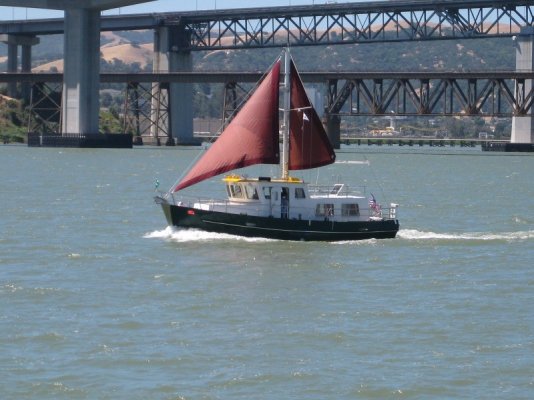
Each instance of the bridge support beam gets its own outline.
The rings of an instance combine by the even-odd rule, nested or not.
[[[8,47],[7,72],[18,72],[18,48],[20,45],[22,49],[21,56],[21,72],[31,72],[31,51],[31,47],[40,43],[40,39],[32,35],[18,35],[2,34],[0,37],[0,42],[6,43]],[[21,86],[20,96],[26,101],[29,101],[30,85],[25,81]],[[15,98],[19,97],[19,94],[16,83],[10,83],[8,86],[8,95]]]
[[[165,26],[160,28],[155,31],[154,45],[154,72],[191,72],[193,68],[192,55],[190,51],[180,50],[188,47],[189,35],[179,24],[178,26]],[[193,136],[193,85],[190,83],[170,83],[169,88],[168,110],[169,114],[168,122],[169,128],[160,130],[168,131],[171,137],[166,144],[171,145],[175,143],[179,145],[186,145],[197,144]],[[153,114],[157,114],[156,105],[153,101]]]
[[[341,140],[340,139],[341,134],[340,133],[341,118],[338,113],[341,106],[335,104],[338,96],[338,79],[329,79],[327,85],[327,91],[325,113],[324,112],[323,124],[330,142],[334,149],[339,149]]]
[[[18,71],[18,47],[16,44],[8,43],[8,51],[7,68],[7,72],[14,73]],[[14,82],[8,84],[8,95],[13,98],[17,97],[17,84]]]
[[[339,115],[325,114],[325,124],[326,132],[331,144],[335,150],[340,148],[340,131],[341,119]]]
[[[95,134],[99,132],[99,71],[100,49],[100,11],[80,8],[65,10],[64,67],[64,75],[62,109],[62,134],[72,133],[81,134]]]
[[[534,27],[524,27],[514,39],[516,48],[516,70],[524,72],[534,72]],[[513,117],[512,122],[511,143],[534,143],[534,118],[532,113],[534,109],[530,109],[532,115],[528,116]],[[524,86],[525,92],[530,92],[532,85],[532,80],[526,80]]]

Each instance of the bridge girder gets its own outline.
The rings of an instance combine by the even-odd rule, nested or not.
[[[323,45],[424,40],[466,39],[492,37],[514,36],[523,26],[534,26],[534,4],[528,0],[404,1],[387,1],[364,3],[344,3],[298,6],[253,8],[226,10],[207,10],[191,12],[178,12],[108,16],[102,18],[101,30],[118,30],[151,29],[166,25],[180,25],[190,36],[180,50],[193,51],[269,47]],[[63,31],[63,19],[50,19],[34,21],[13,21],[0,24],[0,33],[25,35],[30,34],[37,35],[59,33]],[[25,6],[18,0],[7,0],[6,5]],[[134,0],[108,0],[115,5],[114,1],[134,2]],[[25,1],[45,2],[51,0],[27,0]],[[60,5],[68,0],[55,0]]]
[[[268,12],[244,13],[198,16],[184,15],[174,19],[170,16],[162,21],[166,24],[179,24],[191,33],[190,50],[205,50],[292,46],[328,45],[356,43],[485,38],[496,36],[512,36],[518,33],[522,27],[534,25],[534,3],[527,1],[489,1],[484,0],[461,2],[456,1],[446,2],[390,2],[356,3],[293,7],[291,11],[274,9]]]
[[[379,77],[364,79],[352,79],[344,81],[339,91],[335,90],[339,82],[330,81],[329,102],[326,109],[326,114],[347,116],[366,115],[431,115],[454,116],[473,116],[478,115],[504,117],[531,115],[534,102],[534,92],[524,78],[513,79],[478,77],[465,78],[448,76],[432,78],[421,78],[407,77],[400,74],[395,78],[386,78]]]
[[[506,117],[531,115],[534,104],[534,86],[530,84],[534,78],[534,72],[505,71],[501,72],[366,72],[341,73],[329,72],[300,72],[304,82],[322,83],[327,85],[327,98],[326,113],[330,115],[352,116],[363,115],[391,115],[391,112],[400,115],[480,115]],[[261,78],[261,73],[185,73],[150,73],[140,74],[118,73],[105,73],[100,75],[100,83],[146,84],[155,83],[165,85],[175,82],[190,83],[200,82],[233,84],[256,82]],[[62,82],[62,74],[52,73],[18,73],[16,74],[0,74],[0,82],[23,81],[36,83],[43,82]]]

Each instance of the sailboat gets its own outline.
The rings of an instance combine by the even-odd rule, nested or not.
[[[286,48],[260,82],[253,93],[217,139],[175,185],[168,192],[155,197],[156,203],[160,204],[169,226],[251,237],[260,237],[283,240],[330,241],[394,238],[399,230],[396,203],[382,209],[373,196],[369,199],[364,193],[354,192],[345,184],[339,183],[323,186],[309,184],[303,180],[289,175],[289,171],[317,168],[334,163],[336,156],[319,117],[307,96],[302,82],[289,52]],[[188,199],[177,194],[182,190],[218,175],[256,164],[280,164],[280,177],[260,176],[254,178],[233,174],[223,177],[227,198],[220,200]],[[279,81],[283,63],[283,84]],[[281,127],[279,122],[280,110],[283,116]],[[282,139],[280,155],[280,130]]]

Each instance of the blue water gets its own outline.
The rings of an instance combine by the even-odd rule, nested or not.
[[[400,233],[394,240],[332,243],[303,243],[244,238],[168,229],[161,211],[152,201],[155,178],[168,188],[196,155],[196,149],[140,148],[125,150],[43,149],[0,145],[0,399],[417,399],[486,398],[531,399],[534,392],[534,278],[532,272],[534,256],[534,155],[483,153],[480,149],[344,147],[338,154],[338,160],[351,162],[325,167],[319,178],[337,177],[354,185],[363,182],[381,203],[399,202]],[[218,178],[200,188],[203,195],[219,192]],[[370,166],[352,163],[369,160]]]

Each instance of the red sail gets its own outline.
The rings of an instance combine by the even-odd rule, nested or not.
[[[278,60],[247,102],[219,137],[203,155],[181,181],[175,186],[174,191],[178,191],[194,184],[231,170],[262,163],[267,164],[279,164],[279,88],[280,60]]]
[[[307,96],[302,82],[295,67],[291,60],[291,88],[290,141],[289,170],[297,170],[314,168],[330,164],[335,162],[335,153],[327,136],[321,121]]]

